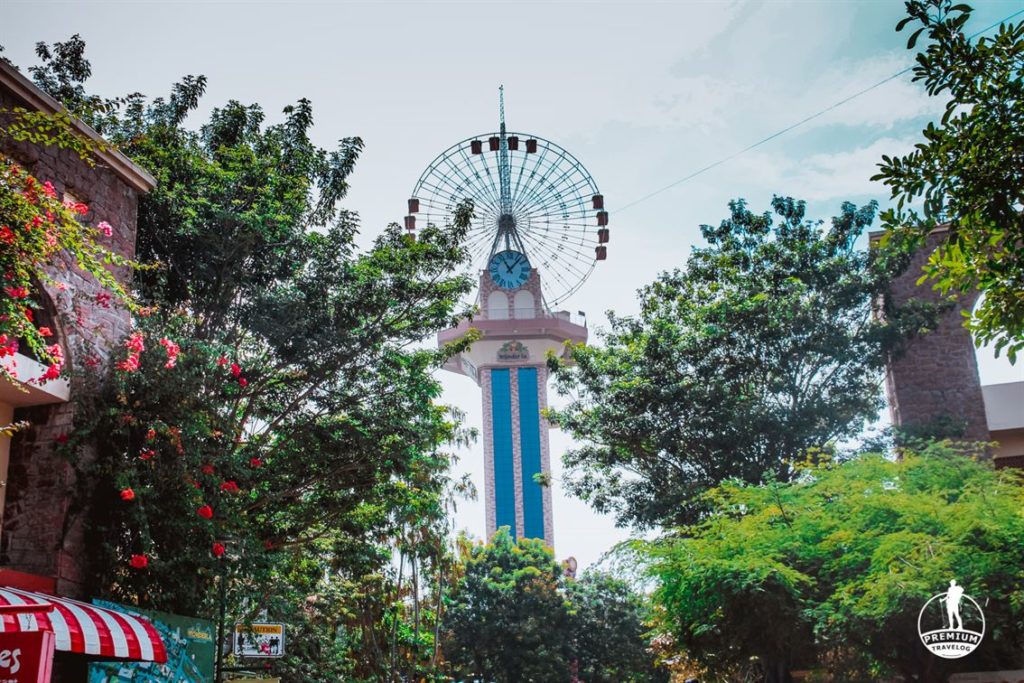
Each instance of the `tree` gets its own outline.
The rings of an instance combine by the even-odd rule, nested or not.
[[[579,580],[567,579],[566,584],[566,595],[571,607],[573,651],[580,679],[589,683],[644,683],[668,680],[667,672],[654,669],[654,656],[648,643],[646,622],[649,616],[645,597],[632,589],[625,581],[603,572],[586,571]]]
[[[553,557],[551,549],[538,539],[513,539],[505,527],[496,533],[488,544],[474,546],[465,560],[464,574],[447,599],[447,615],[443,627],[446,637],[445,651],[455,676],[472,680],[479,679],[501,683],[568,680],[571,651],[568,605],[558,589],[563,571]]]
[[[701,226],[708,246],[694,250],[685,269],[666,273],[640,291],[641,311],[635,318],[610,315],[610,331],[602,335],[602,345],[574,348],[575,367],[557,367],[556,390],[573,398],[563,410],[552,411],[552,418],[585,444],[565,454],[570,489],[602,512],[614,512],[620,524],[648,525],[692,523],[707,507],[701,492],[733,477],[755,484],[767,475],[787,480],[794,472],[787,460],[857,433],[865,420],[874,417],[882,404],[878,386],[885,363],[908,335],[934,324],[925,307],[912,303],[898,310],[881,299],[889,281],[905,264],[905,258],[855,248],[854,243],[874,218],[874,204],[858,209],[847,203],[826,229],[804,217],[804,202],[776,197],[771,204],[780,220],[774,225],[771,213],[753,214],[742,200],[730,204],[732,215],[717,227]],[[874,315],[883,305],[885,316]]]
[[[396,547],[413,557],[415,575],[437,562],[447,526],[444,502],[451,493],[449,444],[468,437],[457,414],[438,402],[441,391],[433,373],[453,349],[431,350],[422,343],[461,319],[470,280],[455,275],[466,254],[461,244],[472,207],[461,207],[451,228],[426,227],[412,240],[396,224],[387,227],[363,249],[357,248],[358,217],[339,208],[362,143],[358,138],[344,138],[332,152],[311,143],[312,107],[305,99],[286,109],[283,123],[265,126],[262,108],[229,101],[197,131],[186,125],[205,88],[205,78],[185,77],[166,99],[147,100],[138,94],[94,109],[106,135],[157,179],[157,188],[139,201],[139,258],[156,265],[133,280],[137,296],[147,305],[121,350],[113,377],[95,376],[95,400],[86,400],[63,449],[78,469],[77,505],[89,518],[93,594],[178,613],[213,615],[219,585],[224,583],[234,619],[247,619],[260,610],[297,625],[306,643],[278,666],[288,681],[385,680],[393,661],[388,614],[410,594],[389,564]],[[78,102],[93,102],[77,80],[90,72],[79,42],[39,50],[44,63],[32,73],[42,87],[55,83]],[[420,614],[408,619],[413,632],[410,659],[419,667]]]
[[[1017,549],[1024,540],[1024,475],[1013,469],[994,470],[990,462],[973,458],[945,443],[931,443],[918,452],[904,451],[898,461],[870,453],[847,462],[808,465],[794,483],[751,485],[732,480],[707,494],[713,512],[704,521],[642,547],[658,587],[654,595],[658,624],[686,654],[716,673],[744,667],[756,656],[766,681],[783,681],[788,668],[826,668],[836,680],[878,680],[900,675],[906,680],[945,680],[952,671],[1014,670],[1024,663],[1024,572]],[[947,661],[930,654],[919,641],[916,618],[927,600],[946,586],[953,577],[982,603],[989,628],[980,647],[965,659]]]
[[[941,224],[947,228],[946,238],[929,257],[922,280],[931,279],[940,291],[950,293],[980,290],[985,297],[966,323],[978,343],[994,342],[997,353],[1004,348],[1012,362],[1024,347],[1024,165],[1024,23],[1001,25],[997,34],[972,43],[962,32],[971,12],[970,7],[947,0],[911,0],[906,3],[908,16],[899,22],[896,29],[915,28],[907,44],[911,50],[923,34],[928,46],[918,54],[913,80],[923,82],[929,95],[946,97],[946,110],[939,124],[929,123],[914,151],[901,157],[885,156],[874,179],[883,181],[891,189],[896,205],[881,215],[889,235],[912,248],[920,248],[928,234]]]

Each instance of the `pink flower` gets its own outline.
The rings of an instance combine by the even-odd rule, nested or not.
[[[117,369],[127,372],[133,372],[138,370],[140,366],[139,357],[133,354],[124,360],[117,363]]]
[[[176,343],[166,338],[162,338],[159,343],[165,348],[167,355],[167,361],[165,364],[165,368],[175,368],[177,358],[180,353],[180,346]]]
[[[106,292],[100,292],[95,295],[95,302],[99,305],[105,308],[109,308],[112,298],[110,294]]]
[[[100,231],[107,237],[111,237],[113,230],[111,224],[105,221],[101,221],[97,226]]]
[[[50,181],[46,181],[43,186],[43,191],[48,197],[52,198],[56,197],[57,193],[54,187]]]

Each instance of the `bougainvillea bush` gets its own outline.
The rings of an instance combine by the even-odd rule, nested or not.
[[[59,295],[68,290],[67,275],[75,269],[99,281],[103,295],[111,302],[135,308],[134,303],[115,275],[114,267],[130,268],[132,263],[109,249],[104,243],[112,236],[113,225],[97,216],[92,216],[88,205],[60,195],[50,179],[37,178],[7,155],[0,152],[0,270],[3,280],[0,295],[0,377],[7,381],[49,382],[61,376],[67,368],[64,350],[56,339],[55,330],[36,319],[47,289]],[[76,141],[67,135],[66,118],[19,110],[2,110],[0,114],[0,140],[31,141],[42,146],[69,148],[90,163],[95,147],[83,141]],[[18,377],[13,357],[19,350],[36,358],[47,368],[41,377]]]

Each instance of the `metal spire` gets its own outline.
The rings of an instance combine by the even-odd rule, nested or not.
[[[499,89],[499,111],[500,123],[499,134],[500,138],[499,151],[500,204],[502,215],[512,215],[511,184],[511,170],[505,120],[503,84]]]

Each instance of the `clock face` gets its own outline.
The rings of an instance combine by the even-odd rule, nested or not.
[[[515,289],[525,284],[529,278],[531,270],[531,266],[525,254],[515,251],[509,250],[497,253],[491,258],[488,268],[492,280],[500,287],[504,289]]]

